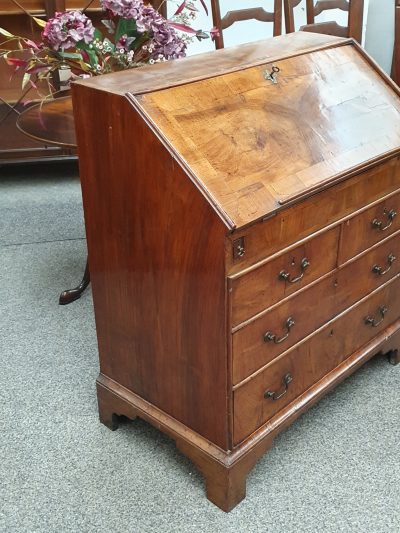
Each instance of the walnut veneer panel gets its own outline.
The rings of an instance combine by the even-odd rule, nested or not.
[[[400,105],[398,97],[377,72],[372,71],[366,60],[352,44],[302,55],[275,62],[280,69],[276,84],[266,81],[264,76],[267,64],[214,78],[140,96],[140,103],[163,134],[173,145],[221,208],[238,228],[250,223],[277,209],[278,203],[299,195],[388,152],[397,151],[400,143]]]
[[[400,234],[396,234],[347,265],[334,271],[322,280],[315,283],[285,300],[235,332],[233,336],[233,382],[237,383],[320,327],[326,322],[341,312],[400,272]],[[266,335],[270,333],[280,339],[288,333],[287,323],[290,318],[293,322],[286,339],[278,343],[266,339]],[[390,264],[389,257],[395,256],[394,262]],[[378,273],[375,267],[382,269]]]
[[[232,309],[232,326],[236,326],[246,320],[290,295],[331,271],[336,267],[339,241],[340,227],[338,226],[313,238],[283,254],[273,258],[258,268],[230,280],[230,294]]]
[[[234,441],[236,445],[320,379],[324,377],[360,346],[366,343],[399,317],[400,309],[400,279],[398,275],[394,280],[347,312],[324,327],[308,340],[273,362],[255,377],[234,391]],[[293,377],[286,394],[279,400],[263,397],[266,391],[282,393],[284,376],[289,373]],[[366,318],[371,318],[376,327],[366,322]],[[383,317],[380,309],[387,309]]]
[[[205,201],[139,115],[124,98],[97,92],[87,95],[84,87],[74,93],[74,104],[91,278],[98,338],[101,373],[152,403],[224,449],[228,446],[227,411],[227,379],[225,321],[224,239],[225,228],[212,209]],[[213,409],[199,409],[211,401]]]
[[[227,248],[227,266],[229,274],[234,274],[258,262],[330,225],[352,215],[358,210],[362,209],[394,191],[400,187],[400,162],[398,158],[393,159],[376,166],[328,189],[278,213],[274,216],[243,230],[236,231],[228,237]],[[234,257],[235,244],[242,237],[244,241],[244,253],[242,257]]]

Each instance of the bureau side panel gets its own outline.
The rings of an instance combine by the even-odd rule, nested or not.
[[[101,372],[158,407],[226,450],[228,444],[227,409],[226,300],[224,254],[225,228],[213,210],[158,138],[125,98],[79,86],[74,89],[74,109],[76,121],[86,228],[100,358]]]

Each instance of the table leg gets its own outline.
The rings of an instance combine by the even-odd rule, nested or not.
[[[72,289],[66,290],[61,293],[59,299],[59,304],[64,305],[68,304],[80,298],[84,291],[90,283],[90,274],[89,269],[88,260],[87,260],[84,274],[82,280],[78,286]]]

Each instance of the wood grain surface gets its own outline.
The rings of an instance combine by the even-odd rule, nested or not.
[[[226,358],[224,250],[225,227],[179,166],[127,100],[82,87],[74,91],[74,110],[79,147],[80,167],[91,278],[98,339],[101,372],[163,410],[226,450],[229,441],[227,407],[228,380]]]
[[[279,204],[325,183],[387,153],[398,152],[400,143],[400,105],[398,97],[377,72],[372,71],[367,62],[352,45],[302,55],[276,62],[279,71],[276,85],[264,78],[266,70],[271,70],[271,65],[266,64],[226,75],[140,96],[140,103],[163,134],[167,138],[237,227],[251,223],[276,210]]]
[[[373,248],[355,260],[334,271],[322,280],[314,283],[273,307],[233,333],[233,382],[237,383],[314,331],[336,315],[352,305],[375,289],[400,272],[400,234],[398,233]],[[293,319],[295,323],[287,339],[279,344],[270,341],[264,342],[264,336],[268,331],[279,337],[286,334],[286,323],[289,318]],[[386,270],[389,255],[394,255],[396,259],[387,273],[381,276],[373,271],[374,267],[378,266]]]
[[[400,192],[398,192],[379,203],[364,211],[356,216],[349,219],[343,224],[343,230],[339,258],[339,264],[342,264],[362,251],[395,232],[400,228]]]
[[[324,328],[298,347],[274,361],[254,378],[248,381],[234,392],[234,442],[237,444],[259,427],[280,410],[298,397],[312,385],[335,368],[360,346],[366,343],[398,318],[400,311],[400,279],[398,275],[394,280],[331,323],[327,324]],[[293,379],[288,388],[287,394],[275,402],[272,398],[264,398],[264,391],[282,392],[282,379],[289,372]],[[381,318],[379,312],[380,306],[386,306],[388,310],[383,321],[375,328],[365,323],[366,317],[375,317],[378,322]]]
[[[303,31],[290,35],[285,35],[196,55],[170,62],[144,66],[139,69],[128,70],[121,72],[109,74],[75,82],[95,89],[122,95],[129,93],[136,95],[162,89],[166,89],[201,79],[224,75],[228,72],[235,72],[254,65],[258,65],[281,58],[304,53],[310,49],[317,49],[335,46],[347,43],[343,39],[326,35],[307,34]]]
[[[17,127],[25,134],[34,139],[54,145],[76,148],[77,144],[75,129],[75,124],[72,106],[72,100],[70,96],[66,96],[43,103],[39,103],[23,111],[18,118],[17,123]]]
[[[315,195],[298,204],[289,207],[273,216],[242,230],[235,231],[228,237],[226,257],[227,269],[230,274],[235,274],[267,258],[273,254],[329,226],[352,216],[358,211],[400,188],[400,162],[398,158],[392,158],[387,162],[374,166],[370,170],[360,173],[349,179]],[[233,255],[233,243],[240,237],[244,237],[245,252],[242,257],[235,259]]]
[[[260,312],[285,298],[336,268],[339,242],[340,226],[334,228],[275,258],[256,269],[230,280],[230,290],[232,326],[236,326]],[[302,269],[302,261],[307,261],[308,266]],[[287,282],[282,273],[290,275]]]

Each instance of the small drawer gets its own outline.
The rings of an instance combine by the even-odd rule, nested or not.
[[[230,280],[231,314],[233,327],[241,323],[300,289],[336,268],[340,227],[336,227],[275,258],[252,271]]]
[[[336,270],[325,278],[302,291],[295,294],[248,324],[233,333],[232,347],[233,367],[233,383],[237,384],[320,327],[329,320],[386,282],[400,272],[400,234],[396,234],[384,242],[341,268]]]
[[[343,264],[350,259],[400,229],[400,192],[399,192],[348,220],[343,225],[343,230],[339,255],[339,264]]]
[[[400,179],[399,158],[394,158],[361,173],[308,198],[301,202],[290,207],[282,208],[272,217],[246,228],[236,230],[227,238],[226,252],[227,274],[231,275],[239,272],[294,244],[331,224],[351,216],[354,212],[367,206],[400,188]]]
[[[354,352],[399,318],[400,314],[400,276],[396,278],[330,323],[305,342],[274,361],[252,379],[244,383],[234,391],[234,444],[237,445],[281,410],[336,367]]]

